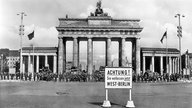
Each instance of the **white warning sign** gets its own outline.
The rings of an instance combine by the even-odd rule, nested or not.
[[[128,89],[132,88],[132,69],[131,67],[119,68],[106,67],[105,70],[105,88],[109,89],[110,88],[130,88]]]

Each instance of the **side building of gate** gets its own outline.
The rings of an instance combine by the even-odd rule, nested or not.
[[[125,59],[126,61],[125,48],[125,42],[129,40],[132,44],[132,66],[134,71],[138,74],[140,73],[140,33],[143,29],[139,24],[140,20],[138,19],[114,19],[106,13],[105,14],[101,8],[101,5],[97,5],[97,8],[94,13],[92,13],[86,18],[68,18],[68,16],[65,17],[67,18],[59,18],[59,24],[56,28],[59,33],[58,36],[58,74],[62,74],[66,72],[66,42],[69,41],[73,41],[73,58],[72,65],[75,67],[79,68],[79,42],[83,40],[83,41],[87,40],[87,71],[89,75],[92,75],[93,71],[93,41],[97,41],[97,40],[106,42],[106,66],[110,67],[112,66],[111,53],[112,49],[111,48],[111,42],[114,41],[118,41],[119,45],[119,67],[124,67],[126,66]]]
[[[155,48],[145,47],[141,47],[141,69],[144,74],[147,71],[156,72],[162,75],[165,73],[167,73],[168,75],[175,74],[175,73],[182,74],[179,71],[179,50],[175,48]]]

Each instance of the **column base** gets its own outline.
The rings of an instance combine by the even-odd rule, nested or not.
[[[104,100],[102,107],[106,107],[104,108],[108,107],[107,108],[111,107],[111,104],[109,100]]]
[[[127,103],[126,107],[129,108],[135,108],[134,102],[132,101],[127,101]]]

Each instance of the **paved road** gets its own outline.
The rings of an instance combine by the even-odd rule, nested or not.
[[[105,98],[105,94],[104,83],[65,83],[43,82],[0,82],[0,108],[100,108]],[[186,83],[137,83],[133,85],[133,98],[136,108],[192,108],[192,84]],[[113,90],[109,90],[109,99],[112,104],[112,108],[124,108],[129,97],[129,93],[127,89],[123,89],[115,90],[111,89]]]

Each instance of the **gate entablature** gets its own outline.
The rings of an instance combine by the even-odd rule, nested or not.
[[[90,16],[86,19],[68,18],[59,18],[59,21],[60,23],[58,27],[56,27],[60,35],[65,35],[72,34],[77,35],[88,34],[103,35],[101,34],[119,35],[136,35],[141,32],[143,28],[139,25],[140,20],[136,19],[132,19],[128,20],[124,19],[110,19],[103,17],[98,17]]]

